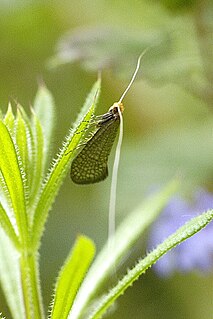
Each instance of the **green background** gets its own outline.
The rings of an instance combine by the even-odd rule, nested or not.
[[[54,55],[56,43],[65,32],[80,27],[86,29],[91,27],[108,26],[122,28],[135,32],[173,27],[177,32],[180,27],[179,47],[190,43],[192,59],[197,47],[193,26],[193,12],[192,1],[187,1],[189,8],[184,8],[180,1],[151,1],[85,1],[81,0],[67,1],[6,1],[0,0],[0,105],[5,112],[9,99],[15,108],[16,101],[20,102],[27,111],[32,104],[40,81],[44,81],[54,97],[56,106],[56,122],[55,135],[52,143],[53,155],[56,153],[76,116],[97,76],[97,72],[88,72],[79,63],[67,64],[53,70],[47,69],[46,65],[49,58]],[[183,175],[183,193],[188,195],[198,184],[212,190],[213,165],[212,111],[203,100],[184,90],[184,76],[182,86],[170,79],[166,82],[153,83],[142,78],[134,84],[124,101],[125,106],[124,117],[124,138],[119,173],[117,203],[117,223],[125,217],[132,209],[138,205],[152,188],[164,184],[177,174]],[[107,238],[107,227],[110,178],[100,184],[87,186],[77,186],[67,177],[51,212],[46,228],[41,249],[41,280],[46,306],[49,302],[55,277],[77,234],[82,233],[87,235],[95,241],[98,251]],[[159,278],[150,270],[115,304],[115,312],[109,313],[109,318],[136,318],[211,319],[213,311],[213,276],[195,273],[185,274],[176,274],[166,279]],[[127,84],[131,74],[121,78],[107,70],[102,73],[102,91],[97,114],[105,113],[111,105],[119,99]],[[118,277],[140,257],[146,253],[146,238],[144,235],[118,270]],[[0,298],[0,308],[6,316],[8,311],[1,293]],[[113,155],[109,164],[111,174]],[[177,11],[176,3],[180,3],[180,7]],[[172,7],[171,11],[163,5]]]

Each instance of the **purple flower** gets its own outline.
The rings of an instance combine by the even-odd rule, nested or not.
[[[202,272],[210,271],[213,267],[213,223],[210,223],[207,227],[163,256],[154,266],[154,268],[159,275],[163,276],[167,276],[176,270],[182,272],[186,272],[194,270],[198,270]],[[167,206],[157,221],[153,225],[151,229],[148,245],[149,250],[154,248],[176,230],[184,224],[190,219],[207,210],[213,208],[213,195],[200,188],[194,195],[193,203],[190,203],[184,200],[180,197],[174,197]]]

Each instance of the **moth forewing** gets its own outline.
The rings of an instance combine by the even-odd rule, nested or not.
[[[123,111],[123,107],[122,103],[114,103],[107,113],[103,114],[97,123],[97,129],[91,138],[87,141],[85,145],[73,161],[71,166],[71,170],[70,174],[71,178],[75,183],[80,184],[89,184],[98,182],[105,179],[108,175],[108,168],[107,164],[108,158],[114,142],[119,127],[120,121],[118,109],[119,107],[121,111]]]

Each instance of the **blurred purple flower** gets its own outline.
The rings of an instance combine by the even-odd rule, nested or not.
[[[183,272],[188,272],[194,270],[198,270],[202,272],[210,271],[213,267],[213,223],[210,223],[207,227],[162,257],[154,266],[155,271],[162,276],[167,276],[176,270]],[[201,189],[195,193],[193,203],[192,205],[179,197],[175,197],[172,199],[159,218],[153,225],[151,229],[148,245],[149,250],[156,246],[190,219],[207,210],[213,208],[213,194],[211,194],[202,189]]]

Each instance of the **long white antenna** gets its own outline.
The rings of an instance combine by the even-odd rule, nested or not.
[[[128,85],[121,97],[118,103],[121,103],[123,99],[129,90],[136,77],[137,74],[140,67],[141,58],[143,57],[149,48],[146,48],[140,55],[137,62],[136,68],[131,79],[131,80]]]
[[[119,107],[118,106],[118,111],[120,118],[120,125],[119,136],[115,155],[113,168],[112,175],[111,187],[110,192],[109,211],[108,220],[108,246],[109,254],[111,254],[114,248],[115,222],[115,207],[116,203],[117,185],[118,171],[120,159],[120,155],[122,142],[123,138],[123,120],[122,113]]]

